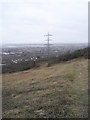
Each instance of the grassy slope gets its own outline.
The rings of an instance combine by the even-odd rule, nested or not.
[[[43,65],[39,68],[21,72],[9,74],[4,74],[3,77],[3,117],[12,118],[17,118],[22,117],[20,118],[41,117],[87,117],[88,111],[87,112],[88,102],[88,61],[85,59],[79,59],[71,61],[54,65],[50,67],[46,67],[45,63],[44,65]]]

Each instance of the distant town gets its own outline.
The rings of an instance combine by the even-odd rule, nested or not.
[[[2,65],[4,65],[4,66],[12,63],[16,64],[23,61],[27,61],[41,59],[41,60],[47,57],[47,46],[43,44],[24,44],[26,45],[22,44],[15,44],[11,45],[9,44],[5,44],[7,45],[3,45],[2,48]],[[85,44],[52,44],[50,47],[50,57],[57,57],[67,52],[71,52],[79,49],[85,48],[89,45]]]

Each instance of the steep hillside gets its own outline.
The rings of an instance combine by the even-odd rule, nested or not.
[[[15,73],[7,74],[3,74],[3,117],[10,118],[21,118],[44,117],[51,117],[55,118],[62,117],[87,117],[88,115],[88,60],[83,58],[82,59],[78,59],[72,60],[70,61],[57,64],[50,67],[45,67],[47,66],[46,64],[48,63],[42,65],[38,68],[34,68],[30,70]]]

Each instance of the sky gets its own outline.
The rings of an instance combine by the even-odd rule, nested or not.
[[[45,43],[46,38],[47,39],[44,35],[46,35],[48,31],[49,33],[53,35],[51,38],[52,39],[52,43],[87,43],[88,41],[88,0],[1,0],[0,5],[1,10],[0,15],[0,29],[1,27],[0,32],[2,35],[1,39],[3,44],[16,44],[21,43],[25,44],[30,43]]]

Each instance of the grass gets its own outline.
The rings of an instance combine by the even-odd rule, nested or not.
[[[32,69],[31,70],[8,74],[3,74],[3,118],[61,118],[87,118],[88,116],[88,60],[83,58],[74,60],[67,62],[54,65],[50,67],[46,67],[48,63],[44,63],[40,68]]]

